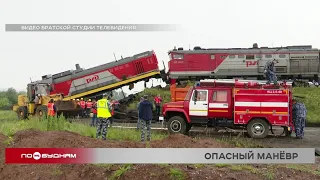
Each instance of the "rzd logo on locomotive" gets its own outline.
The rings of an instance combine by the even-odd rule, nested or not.
[[[257,66],[258,65],[258,61],[246,61],[246,67],[255,66]]]
[[[94,75],[94,76],[86,79],[86,83],[90,83],[94,81],[96,81],[100,78],[99,77],[98,75]]]

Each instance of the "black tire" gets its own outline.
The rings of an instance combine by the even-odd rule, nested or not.
[[[19,106],[21,107],[18,107],[17,111],[17,115],[19,120],[23,120],[27,119],[28,115],[28,112],[27,107],[23,106]]]
[[[36,112],[36,116],[41,117],[39,118],[43,117],[46,117],[47,115],[48,110],[47,106],[43,105],[41,105],[37,107]]]
[[[290,137],[292,133],[292,130],[289,131],[287,127],[283,127],[284,129],[284,134],[286,137]]]
[[[315,151],[316,155],[320,156],[320,148],[315,148]]]
[[[183,117],[177,116],[173,116],[175,117],[171,117],[168,122],[168,130],[170,134],[180,133],[182,134],[186,134],[187,132],[187,126],[186,122]]]
[[[269,134],[270,126],[265,120],[261,119],[253,119],[248,123],[247,128],[248,135],[252,138],[259,139],[265,138]],[[261,129],[258,129],[259,128]]]
[[[189,132],[191,130],[192,126],[191,124],[187,124],[186,131]]]

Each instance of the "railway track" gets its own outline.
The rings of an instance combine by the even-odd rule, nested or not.
[[[245,134],[244,133],[246,132],[243,130],[235,130],[228,128],[223,128],[217,129],[209,127],[192,127],[189,134],[194,135],[196,134],[215,135],[240,136],[239,133]],[[112,126],[114,128],[130,129],[134,129],[138,126],[136,126],[137,120],[129,119],[115,119]],[[151,130],[157,130],[166,131],[169,129],[166,127],[166,123],[158,122],[160,121],[153,120]],[[89,118],[84,118],[82,119],[76,119],[72,120],[72,122],[86,124],[86,125],[90,125],[91,119]],[[283,132],[283,128],[279,127],[275,127],[273,130],[275,134],[269,134],[272,136],[277,137],[275,136],[280,136]]]

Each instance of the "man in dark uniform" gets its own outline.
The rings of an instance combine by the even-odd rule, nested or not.
[[[277,83],[277,79],[276,75],[274,71],[274,65],[279,62],[275,59],[273,61],[269,61],[265,64],[264,68],[264,72],[266,76],[267,82],[267,84],[270,84],[270,82],[274,82],[275,85]]]
[[[304,135],[304,131],[305,125],[306,120],[307,110],[305,106],[302,102],[297,102],[297,100],[295,97],[292,102],[293,102],[292,112],[293,118],[293,122],[295,127],[296,137],[298,139],[302,139]]]

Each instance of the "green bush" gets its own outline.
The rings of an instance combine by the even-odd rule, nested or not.
[[[299,101],[303,102],[306,106],[308,112],[307,113],[307,122],[312,123],[320,123],[320,113],[319,109],[320,105],[320,88],[312,88],[296,87],[295,89],[294,87],[293,94],[295,96],[301,96],[304,98],[300,98]]]
[[[137,104],[141,96],[142,98],[144,95],[148,95],[148,100],[154,104],[154,97],[158,95],[159,93],[162,98],[164,103],[170,102],[171,98],[171,95],[169,90],[154,88],[150,88],[152,89],[146,89],[139,93],[138,92],[138,96],[139,98],[135,101],[129,104],[129,108],[131,109],[135,109],[137,108]]]
[[[4,91],[0,91],[0,109],[6,109],[11,106],[17,103],[18,99],[18,95],[22,94],[26,94],[26,92],[20,91],[22,92],[18,92],[13,88],[9,88],[8,90]]]
[[[0,108],[4,108],[10,106],[10,102],[8,98],[6,97],[0,97]]]

